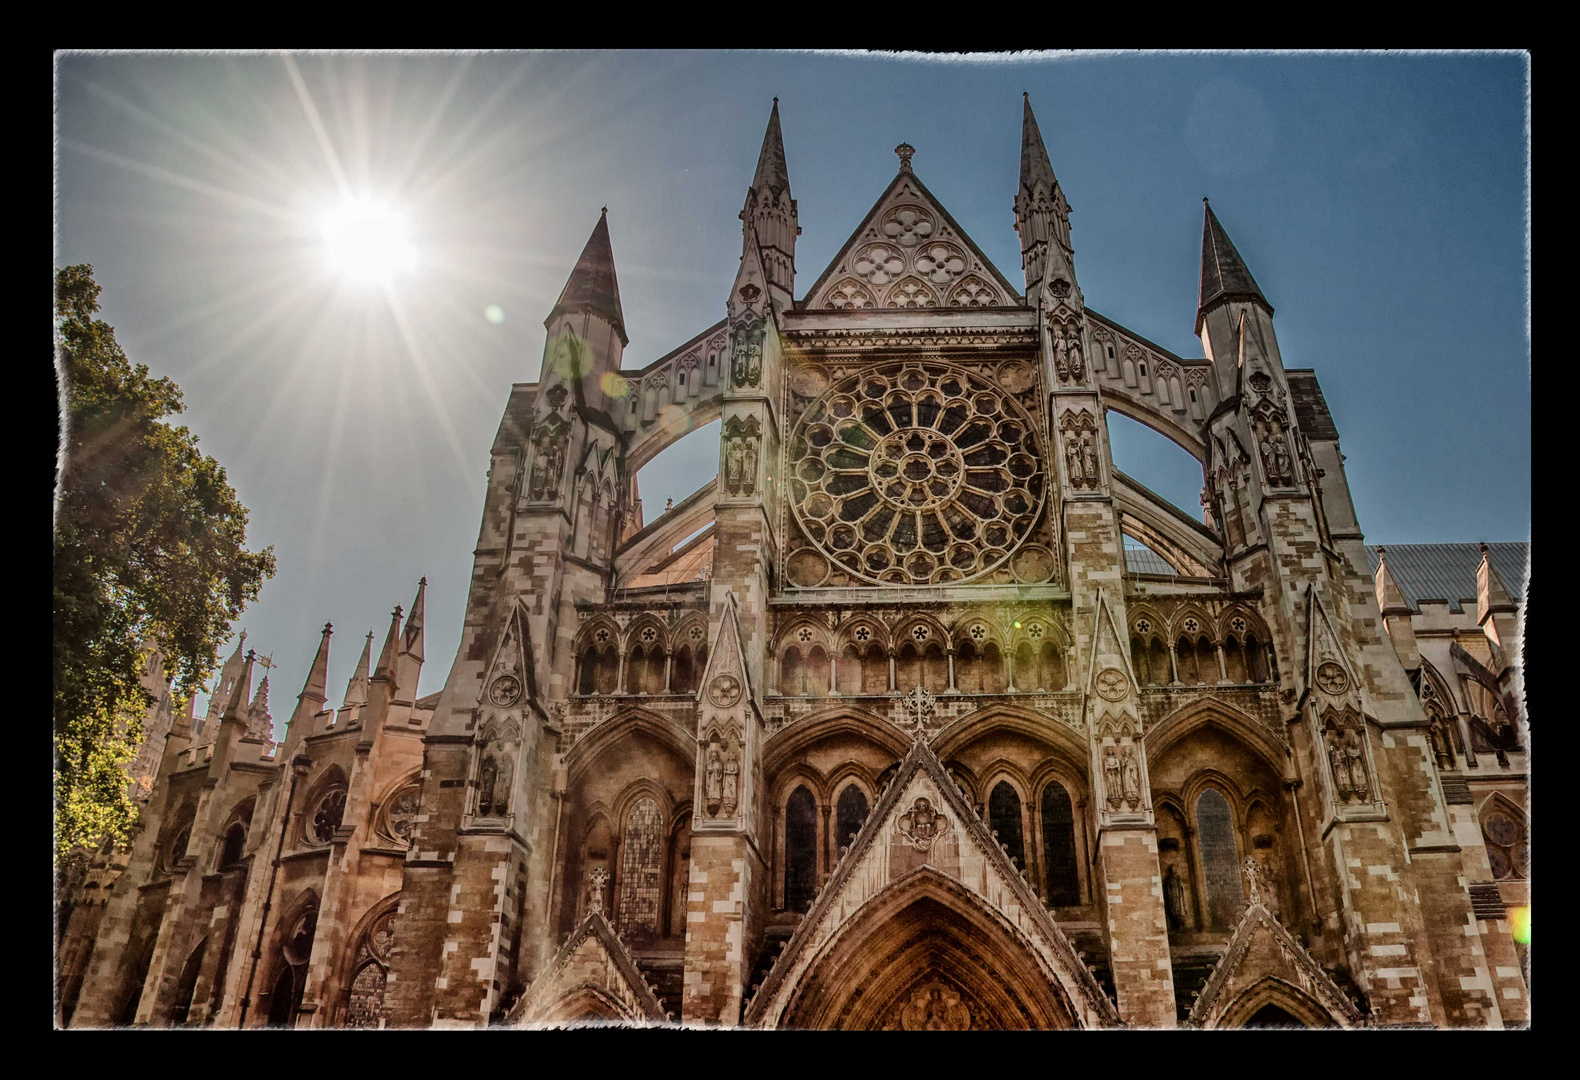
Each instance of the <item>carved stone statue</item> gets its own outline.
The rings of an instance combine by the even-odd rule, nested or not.
[[[602,913],[604,909],[604,891],[609,877],[607,869],[601,865],[597,865],[590,871],[588,885],[588,900],[587,905],[589,913],[595,911]]]
[[[731,494],[738,494],[740,490],[743,463],[742,440],[738,437],[729,440],[725,453],[726,463],[725,472],[726,490]]]
[[[1294,477],[1291,458],[1286,438],[1281,434],[1274,440],[1273,449],[1274,465],[1281,482],[1286,485],[1293,485]]]
[[[1098,484],[1099,471],[1093,440],[1091,434],[1083,434],[1081,438],[1081,450],[1084,478],[1087,486],[1094,487]]]
[[[754,493],[757,470],[757,442],[756,438],[743,439],[741,485],[743,494],[750,495]]]
[[[1105,747],[1103,764],[1107,802],[1111,809],[1117,809],[1120,805],[1123,795],[1121,762],[1114,746]]]
[[[1141,800],[1139,769],[1132,747],[1128,745],[1124,747],[1122,758],[1122,787],[1125,800],[1132,809],[1136,809]]]
[[[1328,737],[1328,754],[1338,797],[1342,800],[1347,800],[1352,793],[1350,773],[1344,747],[1337,731],[1330,731]]]
[[[1074,326],[1070,335],[1067,349],[1069,376],[1074,382],[1081,382],[1085,377],[1084,357],[1079,328]]]
[[[1184,930],[1186,926],[1185,888],[1183,879],[1176,871],[1174,865],[1170,864],[1165,874],[1163,882],[1166,912],[1169,928],[1178,931]]]
[[[497,773],[497,767],[493,755],[485,756],[479,770],[478,789],[478,805],[477,812],[479,816],[486,816],[492,813],[493,807],[493,795]]]
[[[1356,798],[1362,801],[1368,800],[1370,796],[1370,787],[1364,760],[1364,751],[1357,733],[1352,730],[1346,733],[1344,741],[1344,752],[1348,760],[1348,770],[1350,785]]]
[[[1068,329],[1062,322],[1055,325],[1051,335],[1051,343],[1056,374],[1061,382],[1068,381],[1070,377],[1070,370],[1068,362]]]
[[[723,762],[721,753],[717,743],[711,743],[708,748],[705,767],[704,794],[705,802],[710,814],[717,816],[723,796]]]
[[[493,789],[493,812],[498,815],[504,815],[509,811],[513,770],[512,753],[502,753]]]
[[[1067,436],[1065,443],[1065,451],[1067,470],[1071,485],[1075,487],[1084,487],[1084,477],[1080,455],[1080,449],[1077,439],[1072,436]]]
[[[722,817],[734,817],[738,801],[739,757],[734,746],[729,746],[724,754],[722,782]]]
[[[735,386],[757,386],[761,378],[763,343],[766,332],[764,320],[749,312],[732,332],[733,346],[732,378]]]

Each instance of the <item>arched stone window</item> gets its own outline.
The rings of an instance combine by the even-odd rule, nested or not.
[[[854,644],[848,644],[840,654],[837,667],[837,689],[843,695],[858,695],[862,693],[863,680],[862,655]]]
[[[1493,799],[1482,814],[1482,830],[1493,877],[1497,880],[1529,878],[1529,855],[1525,824],[1522,816],[1501,800]]]
[[[889,660],[887,652],[877,642],[868,645],[862,659],[862,689],[864,694],[871,695],[886,694],[889,690]]]
[[[220,868],[230,867],[241,863],[245,856],[245,848],[247,836],[247,826],[238,821],[229,828],[225,835],[219,864]]]
[[[1069,794],[1058,781],[1050,781],[1043,790],[1041,804],[1041,819],[1044,857],[1043,864],[1047,902],[1051,907],[1072,906],[1080,903],[1079,882],[1079,862],[1075,845],[1073,806]]]
[[[1166,647],[1160,639],[1153,637],[1149,649],[1149,658],[1150,684],[1155,685],[1168,685],[1172,680],[1172,675],[1169,656]]]
[[[787,911],[804,912],[809,908],[816,891],[817,808],[813,794],[803,784],[794,790],[787,801],[785,812],[785,867],[784,906]]]
[[[989,798],[989,823],[998,840],[1007,850],[1010,857],[1018,868],[1025,868],[1021,799],[1015,789],[1006,781],[1000,781],[993,789]]]
[[[187,1022],[206,950],[208,939],[205,937],[190,954],[184,966],[175,991],[174,1002],[170,1017],[172,1026],[179,1027]]]
[[[979,693],[985,690],[984,681],[985,667],[981,655],[975,645],[968,640],[957,645],[955,660],[955,688],[962,693]]]
[[[1254,634],[1248,634],[1245,643],[1246,661],[1250,680],[1254,683],[1262,683],[1273,681],[1271,658],[1266,646],[1258,640]]]
[[[307,837],[309,842],[316,845],[328,845],[334,838],[335,832],[341,825],[346,805],[347,789],[343,784],[335,784],[322,794],[314,804],[308,816],[307,827]]]
[[[784,652],[780,667],[780,694],[788,696],[800,696],[806,694],[806,671],[800,650],[796,646],[792,646]]]
[[[1013,668],[1010,681],[1015,690],[1022,691],[1033,689],[1036,684],[1036,668],[1032,646],[1023,640],[1016,648],[1013,654]]]
[[[671,693],[696,693],[699,668],[694,662],[693,654],[689,645],[683,645],[674,655],[671,676]]]
[[[1066,685],[1065,663],[1062,650],[1055,641],[1045,640],[1039,649],[1038,678],[1037,688],[1049,691],[1056,691],[1064,689]]]
[[[1246,659],[1243,642],[1237,637],[1231,636],[1224,645],[1227,676],[1230,683],[1237,684],[1243,684],[1249,681],[1248,677]]]
[[[294,1023],[305,985],[306,972],[316,932],[317,906],[312,906],[299,914],[283,938],[281,953],[282,963],[272,991],[269,1012],[269,1025],[274,1026],[290,1026]]]
[[[1175,658],[1180,682],[1185,685],[1198,685],[1203,681],[1199,670],[1198,659],[1193,645],[1187,637],[1182,636],[1178,639],[1175,649]]]
[[[806,695],[825,696],[829,686],[829,676],[830,672],[828,655],[821,646],[815,645],[808,650],[803,671],[804,689],[799,692]]]
[[[664,894],[663,875],[666,834],[663,813],[654,798],[643,796],[635,801],[627,812],[620,852],[620,869],[618,927],[628,939],[637,940],[658,936],[661,932],[661,909]]]
[[[900,648],[896,657],[896,688],[902,692],[908,692],[918,685],[924,685],[923,667],[921,654],[914,643],[907,641]]]
[[[862,790],[854,784],[849,784],[842,791],[836,803],[836,851],[842,852],[850,846],[869,814],[869,806],[866,796]]]
[[[358,943],[355,951],[347,996],[344,1025],[349,1028],[377,1028],[382,1026],[384,1000],[390,949],[396,912],[392,909],[375,919]]]
[[[1209,787],[1197,798],[1195,810],[1196,825],[1206,896],[1207,928],[1218,932],[1231,929],[1243,905],[1244,897],[1240,866],[1240,860],[1231,807],[1221,792]]]

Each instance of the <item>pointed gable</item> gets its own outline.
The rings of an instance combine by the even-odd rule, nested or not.
[[[520,603],[513,603],[495,648],[477,697],[478,704],[487,702],[500,708],[508,708],[523,700],[536,701],[538,696],[528,627]]]
[[[652,987],[647,984],[624,942],[596,909],[585,917],[506,1018],[510,1025],[553,1027],[590,1023],[649,1024],[669,1020]]]
[[[807,294],[801,309],[865,310],[876,309],[1019,306],[1019,294],[908,167],[902,169]]]
[[[1258,892],[1253,891],[1252,901],[1243,912],[1227,946],[1190,1011],[1186,1026],[1210,1028],[1242,1026],[1261,1006],[1274,1005],[1311,1026],[1357,1027],[1364,1021],[1359,1011],[1302,945],[1260,901]]]
[[[1020,944],[1078,1026],[1099,1027],[1118,1022],[1115,1009],[1024,878],[924,740],[917,739],[744,1013],[746,1025],[781,1027],[800,988],[818,960],[869,905],[909,885],[932,881],[992,916]]]

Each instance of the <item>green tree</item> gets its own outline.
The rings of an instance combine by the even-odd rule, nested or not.
[[[135,817],[126,771],[151,700],[138,681],[149,648],[157,642],[174,681],[172,696],[182,702],[208,678],[233,620],[276,568],[271,547],[256,553],[245,549],[247,514],[217,461],[197,450],[197,436],[162,420],[185,409],[180,390],[169,378],[150,378],[146,365],[132,365],[116,341],[112,327],[97,318],[99,289],[87,264],[56,270],[55,340],[64,422],[56,489],[53,571],[53,701],[57,856],[80,843],[95,847],[106,834],[124,843]]]

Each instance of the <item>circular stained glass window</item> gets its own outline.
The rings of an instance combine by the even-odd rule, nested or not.
[[[792,436],[790,485],[794,512],[803,531],[825,556],[858,578],[875,583],[921,585],[970,580],[1003,565],[1034,529],[1046,495],[1044,453],[1032,422],[1020,405],[990,381],[964,370],[940,364],[888,363],[864,370],[835,384],[807,410]]]

